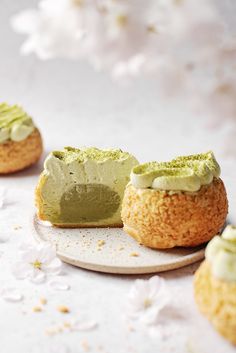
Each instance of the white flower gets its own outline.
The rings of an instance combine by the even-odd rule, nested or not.
[[[159,312],[166,306],[169,301],[170,297],[164,281],[163,279],[157,276],[153,276],[148,280],[136,280],[129,293],[128,298],[128,316],[133,319],[137,319],[141,322],[145,324],[150,325],[155,324],[157,320]]]
[[[236,84],[235,67],[236,44],[235,33],[226,30],[222,17],[216,6],[216,2],[209,0],[135,0],[124,1],[103,0],[40,0],[37,9],[24,11],[13,17],[11,22],[16,31],[26,34],[27,38],[21,49],[23,54],[35,53],[42,59],[49,59],[57,57],[63,57],[73,59],[86,59],[98,70],[105,69],[116,79],[133,79],[141,74],[153,77],[158,85],[159,91],[172,96],[177,95],[193,105],[198,105],[196,109],[203,107],[205,114],[210,111],[213,116],[219,115],[228,118],[235,117],[236,106],[235,91]],[[214,79],[220,74],[218,82]],[[227,91],[221,87],[227,87]]]
[[[31,244],[25,244],[21,246],[20,262],[15,263],[13,269],[13,273],[17,279],[23,279],[27,278],[36,283],[40,283],[45,280],[47,275],[57,275],[61,272],[62,264],[61,260],[56,257],[56,252],[54,247],[49,243],[45,242],[35,246]]]

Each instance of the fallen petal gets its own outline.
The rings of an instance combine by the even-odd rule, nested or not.
[[[62,281],[58,280],[51,280],[49,283],[50,288],[52,288],[54,290],[62,291],[66,291],[70,289],[70,285],[69,285],[66,283]]]
[[[8,241],[10,238],[10,233],[1,233],[0,236],[0,243],[4,243]],[[1,205],[0,207],[1,209]]]
[[[72,330],[77,331],[89,331],[95,329],[98,325],[98,323],[94,320],[84,320],[80,319],[82,320],[76,320],[72,326]]]
[[[23,298],[23,296],[16,288],[6,287],[2,289],[1,293],[1,297],[5,300],[9,302],[18,302],[22,300]]]
[[[5,203],[6,191],[6,189],[4,188],[0,188],[0,208],[3,208]]]

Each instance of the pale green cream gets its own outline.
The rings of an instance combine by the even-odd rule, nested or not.
[[[160,190],[179,191],[184,191],[195,192],[199,190],[202,185],[206,185],[211,183],[214,177],[219,177],[220,173],[220,168],[212,152],[211,151],[204,154],[200,154],[188,156],[179,157],[169,162],[151,162],[136,166],[132,169],[131,176],[131,183],[137,188],[151,188]]]
[[[214,276],[220,279],[231,282],[236,282],[236,227],[229,225],[225,229],[221,236],[216,236],[211,240],[207,246],[206,251],[206,257],[207,261],[211,264],[212,272]]]
[[[43,212],[46,216],[47,220],[55,224],[78,224],[99,223],[99,221],[109,220],[109,224],[119,224],[121,221],[120,217],[121,201],[122,201],[125,187],[129,181],[129,177],[131,170],[138,162],[133,156],[128,153],[113,149],[105,150],[101,150],[94,148],[75,149],[67,146],[63,151],[53,151],[47,158],[45,162],[43,176],[46,178],[41,191],[43,202]]]
[[[3,143],[9,140],[16,141],[20,141],[26,138],[34,131],[35,127],[31,118],[22,108],[16,105],[11,106],[6,103],[1,103],[0,106],[0,143]]]

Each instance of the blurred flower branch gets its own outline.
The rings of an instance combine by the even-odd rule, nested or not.
[[[148,75],[156,79],[161,91],[168,95],[181,95],[187,102],[203,109],[205,114],[209,113],[220,118],[236,118],[236,77],[235,73],[236,59],[236,37],[226,29],[213,0],[80,0],[40,0],[37,9],[26,10],[12,17],[12,25],[16,31],[27,34],[27,39],[23,44],[21,50],[23,54],[35,53],[40,58],[45,60],[57,57],[63,57],[71,59],[86,59],[98,70],[106,70],[116,79],[129,79],[144,75]]]

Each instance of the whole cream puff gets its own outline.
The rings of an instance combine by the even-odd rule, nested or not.
[[[228,210],[227,196],[223,182],[219,177],[220,173],[220,168],[212,152],[189,156],[179,157],[169,162],[157,163],[159,162],[151,162],[134,167],[131,173],[131,182],[127,185],[124,196],[122,208],[122,217],[125,232],[135,238],[139,243],[152,248],[171,248],[177,246],[189,247],[198,245],[208,241],[219,232],[225,222]]]
[[[11,106],[3,102],[0,106],[0,174],[7,174],[16,172],[26,168],[32,165],[38,161],[42,153],[43,146],[42,145],[42,139],[39,131],[35,126],[30,116],[20,107],[16,105]]]
[[[206,259],[197,271],[195,275],[194,286],[195,300],[199,309],[209,320],[218,332],[236,346],[236,227],[228,226],[223,233],[222,237],[216,236],[211,240],[206,249]]]

